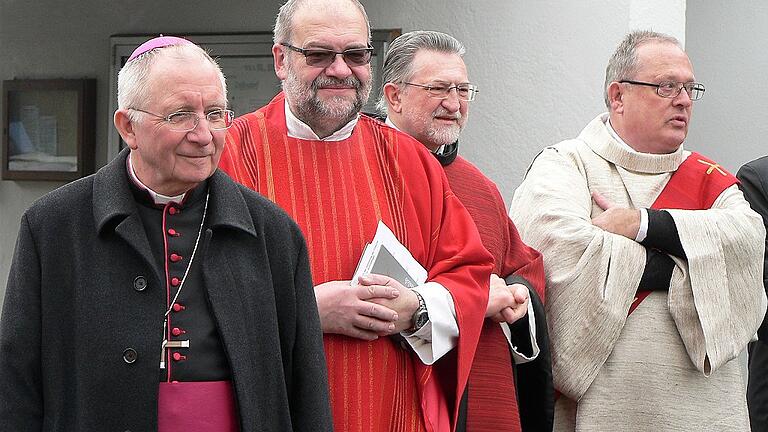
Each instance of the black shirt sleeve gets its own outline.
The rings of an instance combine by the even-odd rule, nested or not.
[[[670,213],[665,210],[659,210],[647,208],[648,216],[648,231],[645,239],[640,243],[648,248],[656,249],[665,253],[684,259],[687,258],[683,249],[675,223]]]

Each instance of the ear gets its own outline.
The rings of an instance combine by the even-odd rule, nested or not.
[[[402,112],[402,92],[400,86],[396,84],[390,82],[385,84],[383,88],[383,94],[387,102],[388,108],[388,112],[394,112],[398,114]]]
[[[277,76],[280,80],[284,80],[287,78],[286,61],[286,48],[278,44],[274,44],[272,48],[273,59],[274,63],[275,72]]]
[[[623,105],[624,87],[619,83],[614,81],[608,86],[607,91],[608,99],[610,107],[610,112],[623,113]]]
[[[133,121],[131,121],[127,110],[120,109],[115,112],[113,119],[114,124],[120,135],[129,147],[133,150],[137,149],[138,145],[135,133]]]

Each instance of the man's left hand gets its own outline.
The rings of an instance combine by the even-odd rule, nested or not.
[[[400,295],[393,299],[379,298],[368,300],[371,302],[376,303],[393,310],[397,312],[399,318],[394,322],[395,326],[393,331],[381,335],[395,334],[406,330],[412,327],[412,322],[413,316],[419,306],[419,301],[417,296],[411,289],[407,288],[391,277],[377,274],[370,274],[359,277],[358,282],[361,286],[380,286],[398,290]]]
[[[636,240],[640,225],[640,210],[619,207],[610,201],[598,192],[592,192],[592,197],[595,202],[604,212],[592,219],[592,224],[608,232],[624,236],[632,240]]]

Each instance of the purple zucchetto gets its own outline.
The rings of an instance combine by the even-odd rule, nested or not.
[[[177,45],[195,45],[190,41],[182,38],[171,36],[163,36],[161,35],[145,42],[135,49],[127,60],[128,63],[135,58],[153,49]]]

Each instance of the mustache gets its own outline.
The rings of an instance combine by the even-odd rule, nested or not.
[[[351,75],[343,79],[340,79],[331,77],[323,76],[319,76],[313,81],[312,86],[312,90],[315,91],[323,87],[330,86],[346,86],[354,88],[355,90],[359,90],[362,86],[362,82],[353,75]]]
[[[459,111],[452,113],[442,107],[438,107],[433,113],[433,118],[440,117],[449,118],[457,120],[459,120],[462,118],[462,114]]]

